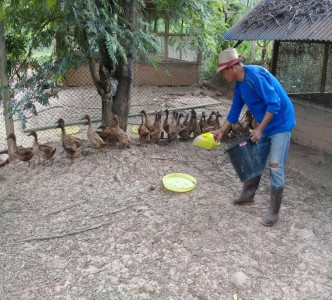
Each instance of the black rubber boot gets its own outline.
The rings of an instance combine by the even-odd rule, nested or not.
[[[276,223],[279,219],[279,212],[281,204],[283,191],[283,188],[279,189],[276,189],[272,188],[271,191],[271,199],[269,209],[267,213],[263,216],[261,221],[259,222],[263,225],[269,227]]]
[[[260,182],[261,176],[258,176],[248,181],[244,182],[242,191],[239,197],[232,200],[234,201],[230,202],[234,205],[253,205],[254,203],[254,197],[255,193],[258,188]]]

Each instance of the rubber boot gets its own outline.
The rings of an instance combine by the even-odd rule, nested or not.
[[[254,178],[249,180],[249,181],[244,182],[242,191],[239,197],[232,200],[234,201],[230,202],[234,205],[253,205],[254,203],[254,197],[255,193],[258,188],[260,182],[261,176],[258,176]]]
[[[263,216],[261,221],[259,222],[263,225],[269,227],[276,223],[279,219],[279,212],[281,204],[283,191],[283,188],[279,189],[276,189],[272,188],[271,191],[271,197],[269,209],[267,213]]]

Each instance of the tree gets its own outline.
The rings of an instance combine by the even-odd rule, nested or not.
[[[6,107],[7,109],[7,104],[10,98],[9,91],[9,81],[8,76],[6,71],[7,71],[6,53],[5,42],[4,30],[3,21],[0,20],[0,87],[1,89],[0,100],[2,100],[4,109],[3,110],[3,114],[5,118],[7,114]],[[6,118],[5,122],[6,132],[6,136],[10,135],[9,134],[14,132],[14,126],[13,121],[11,117],[7,118]],[[11,139],[7,141],[8,149],[10,149],[13,141]],[[9,158],[11,161],[12,157],[12,153],[9,152]]]
[[[112,0],[62,0],[35,1],[23,0],[5,0],[1,13],[7,17],[7,41],[12,31],[16,38],[24,36],[29,40],[29,45],[24,58],[20,56],[18,64],[15,58],[11,63],[11,74],[13,79],[16,73],[16,83],[12,90],[24,90],[24,97],[11,99],[10,104],[13,111],[19,114],[24,125],[25,121],[24,112],[29,109],[36,114],[35,101],[47,106],[50,97],[43,92],[46,87],[56,87],[57,80],[61,79],[67,71],[76,66],[87,63],[95,86],[102,100],[103,116],[103,124],[107,123],[113,102],[111,84],[115,74],[118,78],[119,84],[118,92],[115,98],[115,111],[124,125],[126,124],[129,112],[132,78],[133,61],[138,52],[146,53],[147,47],[158,47],[153,38],[142,30],[142,26],[134,24],[137,11],[136,2],[141,7],[145,4],[140,1]],[[54,37],[56,41],[55,55],[47,60],[41,63],[33,59],[31,53],[33,49],[41,45],[45,46],[50,45]],[[26,76],[28,68],[33,70],[33,76]],[[18,14],[26,17],[17,18]],[[26,48],[23,44],[21,49]]]
[[[62,1],[62,11],[67,11],[68,13],[64,22],[75,28],[76,37],[79,47],[87,58],[90,71],[93,81],[102,100],[102,123],[107,124],[109,115],[112,112],[118,115],[122,128],[126,127],[130,107],[131,91],[133,76],[133,62],[139,51],[147,54],[147,46],[157,47],[157,45],[152,37],[143,31],[135,16],[144,2],[131,0],[107,1],[68,1]],[[113,100],[112,89],[112,83],[118,81],[117,92]],[[95,65],[97,61],[99,66],[97,71]]]
[[[14,92],[19,89],[24,91],[24,96],[20,98],[15,97],[10,100],[11,110],[19,114],[24,126],[25,122],[24,114],[27,109],[37,114],[35,102],[45,105],[49,104],[49,95],[44,93],[45,87],[56,88],[58,80],[62,80],[67,71],[76,66],[87,64],[89,68],[94,84],[102,101],[102,123],[106,124],[111,112],[117,114],[123,129],[126,125],[129,113],[133,78],[133,64],[138,55],[146,56],[153,49],[158,49],[158,45],[155,41],[153,34],[145,30],[150,15],[144,10],[145,4],[144,0],[45,0],[41,1],[23,0],[2,0],[4,4],[0,13],[6,18],[6,42],[12,37],[14,42],[21,41],[20,50],[26,50],[19,57],[7,55],[10,59],[11,73],[11,79],[17,83],[11,88]],[[191,41],[191,45],[203,53],[213,53],[214,61],[223,43],[222,36],[228,25],[226,21],[232,19],[237,6],[229,3],[225,0],[195,0],[191,1],[183,0],[151,0],[149,5],[153,5],[155,15],[170,20],[175,24],[181,19],[185,33],[194,37]],[[39,46],[50,46],[54,38],[56,42],[54,55],[43,61],[38,61],[32,57],[32,50]],[[118,82],[116,94],[112,93],[112,83]],[[33,69],[33,76],[27,77],[27,69]],[[21,51],[8,51],[13,54]]]

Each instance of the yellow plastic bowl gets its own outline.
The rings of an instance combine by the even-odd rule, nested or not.
[[[210,132],[206,132],[208,133],[204,133],[196,137],[193,142],[194,145],[209,150],[213,149],[219,146],[221,144],[217,142],[216,142],[214,138],[214,135]]]
[[[80,130],[81,129],[77,126],[65,126],[65,128],[66,134],[71,135],[78,133]],[[59,127],[58,132],[60,134],[61,134],[61,130]]]
[[[136,134],[138,134],[138,131],[139,125],[135,125],[133,126],[132,127],[132,131]]]
[[[162,181],[166,189],[176,192],[186,192],[190,191],[194,189],[196,185],[196,179],[192,176],[188,174],[182,173],[173,173],[164,176]]]

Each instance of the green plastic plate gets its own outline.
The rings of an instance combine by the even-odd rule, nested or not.
[[[163,178],[163,185],[164,185],[166,189],[176,192],[186,192],[190,191],[194,189],[196,185],[196,179],[192,176],[188,174],[182,173],[173,173],[171,174],[165,175]]]

